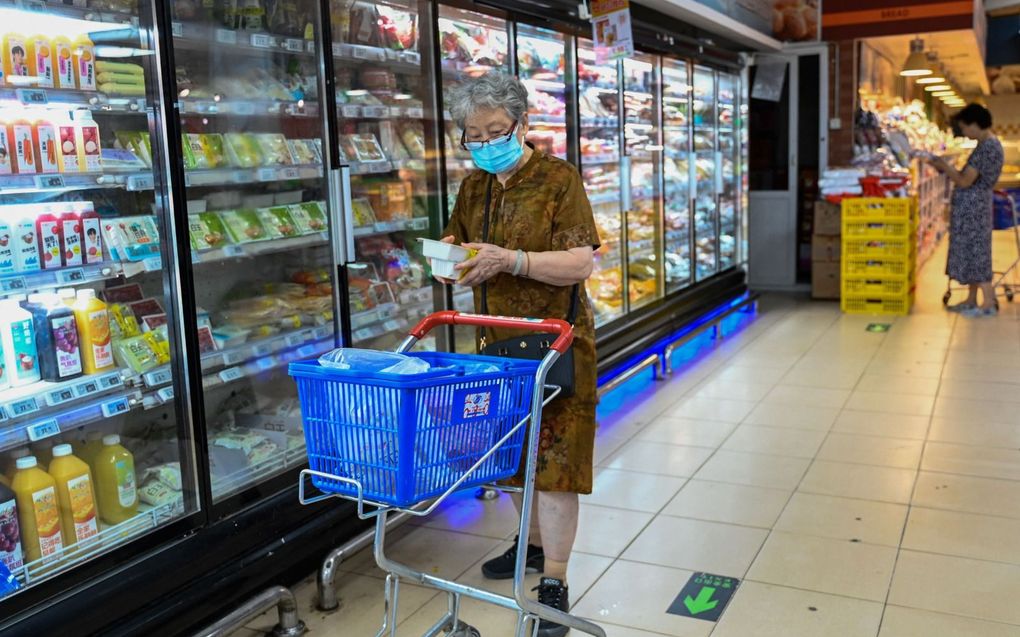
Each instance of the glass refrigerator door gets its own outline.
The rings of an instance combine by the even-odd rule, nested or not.
[[[331,12],[339,139],[343,161],[350,166],[356,261],[347,265],[353,342],[356,347],[393,350],[417,321],[435,310],[436,293],[417,239],[440,232],[430,224],[430,211],[437,211],[436,184],[427,164],[437,153],[427,151],[424,105],[431,93],[432,77],[423,64],[419,46],[420,19],[417,2],[355,3],[333,0]],[[434,335],[420,345],[434,349]]]
[[[0,8],[5,76],[0,82],[0,384],[0,560],[26,590],[198,509],[190,417],[177,382],[184,370],[178,341],[179,307],[171,292],[176,284],[168,230],[172,228],[162,167],[163,140],[149,140],[149,131],[161,127],[151,14],[129,0],[98,10],[55,4]]]
[[[526,25],[518,25],[517,38],[517,52],[520,78],[529,91],[528,109],[530,129],[528,139],[540,150],[563,159],[568,158],[567,109],[565,74],[565,36],[555,32]]]
[[[691,280],[691,237],[690,136],[691,117],[690,102],[691,88],[689,66],[685,61],[663,59],[663,122],[665,221],[665,269],[667,292],[673,292],[689,285]]]
[[[718,227],[719,217],[717,203],[718,182],[721,177],[718,164],[717,145],[716,85],[714,72],[710,69],[696,66],[694,71],[693,94],[693,135],[694,163],[691,176],[696,185],[694,226],[695,236],[695,280],[702,280],[718,272]]]
[[[462,132],[450,116],[446,103],[446,92],[460,81],[496,70],[508,73],[512,72],[509,48],[508,23],[504,20],[480,13],[440,5],[438,18],[440,55],[441,59],[445,131],[447,181],[445,185],[447,219],[453,209],[460,183],[475,168],[470,155],[460,144]],[[469,312],[475,310],[471,288],[454,287],[453,309]],[[458,337],[457,348],[465,347],[473,351],[473,339]],[[470,331],[475,330],[459,330],[457,334]]]
[[[620,317],[625,313],[623,253],[622,174],[621,170],[620,131],[621,126],[619,68],[619,62],[597,63],[593,41],[578,40],[578,74],[580,133],[580,160],[582,177],[594,214],[602,246],[595,254],[595,267],[588,283],[597,325],[601,325]]]
[[[658,58],[650,55],[638,54],[623,61],[624,93],[626,171],[629,175],[626,211],[626,222],[628,246],[628,296],[630,309],[637,309],[661,297],[664,293],[661,240],[662,228],[660,177],[662,149],[660,137],[658,91]]]
[[[722,270],[735,266],[737,259],[737,217],[739,206],[739,180],[740,142],[737,124],[739,120],[737,113],[737,93],[738,79],[735,75],[720,73],[718,89],[718,123],[719,127],[718,144],[718,163],[721,169],[721,189],[719,199],[719,266]]]
[[[236,12],[209,9],[206,3],[174,2],[173,42],[185,171],[197,324],[202,386],[213,497],[216,502],[305,462],[305,447],[295,386],[286,373],[288,362],[314,357],[334,347],[334,280],[322,155],[323,123],[316,48],[318,3],[313,0],[295,0],[270,15],[258,10]],[[358,151],[377,152],[377,142],[358,140]]]
[[[747,74],[746,68],[740,79],[738,128],[740,139],[739,170],[740,198],[738,233],[738,264],[746,264],[748,257],[748,221],[749,199],[749,102]]]

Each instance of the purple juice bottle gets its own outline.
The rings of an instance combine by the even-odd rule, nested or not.
[[[43,380],[58,382],[82,376],[83,368],[77,326],[73,311],[55,294],[34,294],[29,296],[23,307],[32,314],[36,337],[41,376]]]

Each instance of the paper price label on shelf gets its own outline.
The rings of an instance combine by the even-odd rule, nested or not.
[[[24,291],[27,289],[27,283],[25,277],[12,277],[12,278],[0,280],[0,291],[7,293],[12,293]]]
[[[302,40],[294,38],[287,38],[284,44],[284,48],[289,51],[299,53],[304,51],[304,43]]]
[[[174,387],[164,387],[156,392],[157,397],[164,403],[172,401],[174,397]]]
[[[171,26],[172,34],[175,37],[183,37],[183,23],[174,21]]]
[[[315,354],[315,346],[308,344],[300,347],[296,350],[298,355],[302,358],[309,358]]]
[[[17,401],[13,401],[7,405],[6,410],[15,418],[27,415],[39,411],[40,407],[36,398],[34,397],[29,397]]]
[[[74,392],[78,397],[82,397],[99,392],[99,385],[97,381],[93,380],[74,386]]]
[[[70,285],[85,282],[86,279],[84,270],[80,268],[73,268],[56,272],[56,279],[59,284],[64,285]]]
[[[237,43],[237,32],[232,30],[224,29],[216,29],[215,35],[215,39],[218,43],[236,45]]]
[[[230,257],[242,257],[246,255],[246,251],[244,247],[240,245],[227,245],[222,249],[225,256]]]
[[[250,37],[251,46],[258,48],[269,48],[273,47],[275,43],[274,38],[267,34],[253,33]]]
[[[143,375],[143,380],[146,386],[150,387],[162,385],[169,383],[172,379],[172,372],[168,367],[151,371]]]
[[[142,191],[153,190],[155,185],[153,176],[145,174],[146,175],[132,175],[127,178],[126,189],[133,192]]]
[[[123,386],[123,380],[121,377],[119,372],[113,372],[99,378],[98,381],[101,389],[105,390]]]
[[[278,362],[275,357],[269,356],[271,357],[261,358],[256,361],[256,365],[260,370],[265,371],[270,369],[276,366]]]
[[[65,181],[62,175],[41,175],[34,177],[35,186],[39,189],[60,189],[65,187]]]
[[[46,400],[49,406],[56,406],[74,399],[75,395],[73,389],[69,387],[66,387],[51,391],[46,394]]]
[[[45,90],[37,89],[16,89],[15,93],[18,99],[23,105],[30,106],[40,106],[48,104],[48,96]]]
[[[149,257],[143,260],[143,266],[146,272],[154,272],[162,270],[162,261],[161,256],[155,256]]]
[[[60,434],[60,427],[58,421],[54,419],[50,419],[28,426],[27,429],[27,434],[30,441],[34,442]]]
[[[220,371],[218,375],[221,380],[225,383],[232,382],[244,377],[245,375],[243,371],[240,367],[231,367],[231,368]]]
[[[255,345],[252,349],[253,355],[256,357],[262,357],[266,356],[271,353],[273,349],[271,345],[266,343],[260,343],[262,344]]]
[[[229,351],[224,353],[222,357],[223,359],[224,365],[230,366],[242,362],[247,356],[239,351]]]
[[[101,404],[101,410],[105,418],[109,418],[126,412],[130,410],[130,404],[128,398],[122,397],[117,399]]]

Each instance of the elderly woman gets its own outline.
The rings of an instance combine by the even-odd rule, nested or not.
[[[956,115],[954,119],[964,136],[978,142],[961,172],[938,156],[931,160],[932,165],[948,176],[955,186],[952,197],[949,252],[947,264],[947,276],[970,287],[967,300],[947,308],[972,317],[993,316],[998,312],[992,281],[993,277],[992,262],[993,190],[1003,168],[1004,156],[1002,145],[991,131],[992,117],[988,110],[977,104],[969,104]],[[982,305],[977,304],[978,288],[982,291]]]
[[[529,571],[545,573],[537,590],[540,603],[568,611],[567,565],[577,531],[578,495],[592,493],[596,395],[596,364],[593,314],[584,283],[593,270],[593,250],[600,245],[592,211],[576,167],[544,153],[524,141],[528,132],[528,91],[516,77],[492,72],[456,87],[451,94],[450,113],[463,132],[461,145],[470,152],[478,169],[463,181],[443,240],[478,250],[477,255],[457,267],[464,272],[457,283],[474,288],[475,307],[482,312],[484,293],[489,314],[545,318],[567,318],[577,289],[574,345],[575,395],[554,400],[543,412],[536,480],[537,501],[532,519],[527,560]],[[490,579],[511,579],[516,557],[516,542],[505,554],[483,564],[483,574]],[[544,620],[539,627],[540,637],[559,637],[569,629]],[[513,332],[490,330],[482,336],[488,343],[516,336]]]

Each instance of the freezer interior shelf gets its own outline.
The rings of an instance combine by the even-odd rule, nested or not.
[[[416,51],[401,51],[379,47],[341,43],[333,43],[332,48],[333,56],[338,59],[358,61],[369,63],[386,65],[395,70],[404,70],[408,73],[419,73],[421,69],[421,55]]]
[[[111,25],[122,25],[125,29],[138,25],[138,18],[133,13],[114,9],[102,9],[66,4],[61,4],[39,0],[21,0],[14,2],[6,2],[7,6],[13,4],[20,10],[40,13],[39,19],[44,19],[55,16],[106,24]]]
[[[154,189],[154,175],[150,172],[108,170],[102,173],[54,174],[35,174],[9,175],[0,177],[0,195],[57,193],[104,188],[114,188],[132,191],[145,191]]]
[[[283,53],[306,56],[314,55],[315,45],[314,41],[297,38],[279,36],[261,32],[252,32],[213,27],[201,23],[181,22],[171,22],[172,33],[175,39],[175,48],[181,50],[208,50],[215,48],[217,52],[234,51],[249,53],[257,51],[268,53]]]
[[[123,387],[124,383],[120,369],[115,369],[104,373],[82,376],[68,381],[56,382],[41,381],[22,387],[5,389],[0,393],[0,427],[59,410],[65,410],[69,407]]]
[[[335,342],[330,329],[330,337],[323,340],[314,340],[289,350],[283,349],[271,354],[230,367],[225,368],[215,373],[206,374],[203,378],[202,387],[206,390],[219,386],[227,385],[244,378],[253,378],[261,374],[276,370],[287,365],[291,362],[308,359],[332,349]],[[205,367],[203,360],[203,370]]]
[[[318,164],[308,165],[264,167],[252,169],[224,169],[192,170],[185,173],[185,186],[190,187],[202,187],[283,181],[303,179],[314,179],[323,177],[323,167]]]
[[[53,88],[0,88],[0,102],[7,104],[18,104],[28,108],[51,107],[74,109],[87,109],[98,112],[127,113],[136,112],[143,113],[148,111],[145,97],[113,95],[95,91]]]
[[[419,106],[412,106],[408,107],[388,105],[370,105],[346,104],[340,103],[338,107],[339,114],[344,118],[355,119],[395,119],[399,118],[420,119],[424,118],[424,109]]]
[[[370,225],[356,227],[353,232],[355,237],[361,237],[405,231],[415,231],[420,232],[429,229],[429,220],[425,217],[414,218],[414,219],[385,222],[380,222]]]
[[[265,478],[278,473],[289,467],[303,464],[307,461],[305,444],[303,443],[287,449],[280,450],[261,461],[221,477],[214,474],[212,480],[213,491],[219,497],[224,497],[241,490],[252,484],[260,482]]]
[[[25,294],[32,291],[100,282],[106,280],[118,277],[122,274],[122,264],[115,262],[105,262],[99,264],[43,270],[27,273],[16,273],[0,275],[0,297],[13,294]]]
[[[213,98],[183,98],[179,100],[180,112],[184,115],[203,115],[260,116],[276,117],[285,116],[299,118],[313,118],[319,116],[319,103],[302,100],[291,101],[269,100],[219,99]]]
[[[325,325],[312,328],[305,328],[282,334],[203,354],[201,361],[202,370],[206,372],[225,367],[232,367],[258,361],[263,365],[262,360],[285,351],[296,351],[306,358],[315,353],[306,346],[319,341],[332,340],[333,332],[332,326]]]

